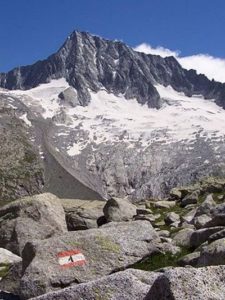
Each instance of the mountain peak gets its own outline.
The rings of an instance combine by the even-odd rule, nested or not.
[[[57,52],[46,59],[29,66],[14,69],[7,73],[0,73],[0,86],[9,89],[29,89],[38,86],[39,84],[48,82],[52,79],[58,79],[64,77],[71,86],[76,89],[78,97],[79,103],[84,106],[88,104],[90,100],[90,90],[94,92],[104,89],[117,95],[122,93],[126,99],[131,99],[135,98],[140,104],[146,104],[150,107],[160,108],[161,104],[160,96],[155,88],[155,84],[171,85],[175,90],[184,92],[187,95],[200,94],[207,98],[215,98],[220,105],[225,106],[225,102],[221,95],[224,95],[225,86],[216,82],[212,82],[206,78],[184,69],[180,65],[174,57],[169,57],[163,58],[159,56],[143,54],[135,51],[122,42],[108,40],[91,34],[87,32],[73,31],[66,40],[63,45]]]

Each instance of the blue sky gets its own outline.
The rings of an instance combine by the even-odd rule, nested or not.
[[[93,33],[111,39],[118,39],[122,40],[131,46],[135,46],[145,42],[155,47],[160,46],[181,51],[182,57],[200,53],[207,53],[213,56],[225,58],[225,37],[224,33],[225,23],[225,0],[206,1],[202,0],[97,0],[0,0],[0,71],[6,71],[16,66],[30,64],[51,54],[59,48],[69,33],[76,29]]]

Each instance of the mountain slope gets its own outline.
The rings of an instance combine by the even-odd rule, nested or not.
[[[33,65],[14,69],[6,74],[0,74],[0,84],[2,88],[0,96],[15,97],[32,112],[32,119],[28,120],[34,127],[38,127],[40,123],[44,126],[45,140],[48,149],[66,171],[106,199],[113,196],[128,197],[134,201],[153,197],[164,197],[173,186],[184,185],[209,175],[224,176],[225,150],[224,140],[225,130],[224,120],[225,116],[225,84],[208,80],[204,75],[197,75],[195,71],[184,70],[173,57],[164,58],[136,52],[121,42],[109,41],[86,33],[74,32],[68,38],[59,51],[48,58]]]

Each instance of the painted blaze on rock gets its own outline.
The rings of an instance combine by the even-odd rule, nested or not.
[[[84,265],[86,262],[85,256],[78,250],[73,250],[69,251],[64,251],[60,252],[57,254],[58,260],[59,265],[63,267],[64,268],[76,266],[80,265]]]

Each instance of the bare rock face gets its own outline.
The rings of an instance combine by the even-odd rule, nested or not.
[[[24,198],[13,202],[5,206],[0,209],[0,246],[5,248],[21,256],[24,247],[27,242],[30,242],[36,239],[44,239],[60,233],[67,232],[67,230],[64,211],[60,201],[56,196],[46,193],[47,194],[42,194]]]
[[[144,299],[150,288],[155,280],[159,275],[158,273],[141,271],[141,270],[130,269],[107,276],[105,276],[100,279],[96,280],[86,283],[77,285],[54,292],[41,296],[33,299],[36,300],[58,300],[62,299],[67,300],[84,300],[89,299],[126,300],[144,300]]]
[[[113,222],[127,221],[131,220],[137,213],[137,207],[129,202],[129,201],[125,199],[115,198],[110,198],[112,199],[108,200],[103,209],[105,217],[108,222],[110,222],[115,221]]]
[[[187,268],[176,268],[168,270],[156,279],[145,299],[146,300],[190,300],[188,299],[196,300],[200,300],[211,299],[220,300],[224,299],[225,289],[225,266],[211,266],[213,267],[202,268],[196,269],[191,267]]]
[[[157,234],[148,221],[134,221],[133,222],[117,223],[117,225],[103,228],[72,232],[56,237],[41,241],[41,240],[26,244],[23,253],[23,267],[22,276],[20,280],[20,288],[18,292],[23,299],[27,299],[61,288],[67,287],[71,285],[101,278],[103,276],[127,267],[147,256],[158,251],[162,248]],[[6,290],[8,287],[3,284],[7,277],[1,283]]]
[[[29,128],[21,118],[19,117],[26,116],[27,112],[25,108],[21,107],[16,110],[9,106],[7,98],[3,98],[0,94],[0,142],[1,140],[0,149],[0,206],[8,202],[22,197],[39,193],[42,191],[44,182],[44,173],[42,164],[38,156],[38,150],[31,142],[29,138],[31,133],[30,133]]]

